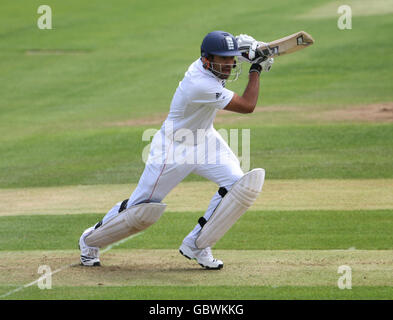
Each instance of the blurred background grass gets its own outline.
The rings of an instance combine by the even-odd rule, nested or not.
[[[0,188],[13,187],[136,182],[144,166],[140,155],[147,142],[141,142],[141,135],[146,126],[138,125],[137,119],[149,119],[156,115],[165,118],[174,92],[188,65],[198,58],[201,42],[205,34],[218,28],[236,34],[247,33],[260,40],[270,41],[304,29],[315,37],[315,45],[299,53],[277,58],[271,72],[263,75],[258,110],[275,104],[290,108],[301,107],[302,114],[372,103],[392,102],[393,89],[392,14],[353,15],[353,30],[338,30],[337,25],[338,14],[332,11],[325,17],[317,19],[307,13],[328,3],[328,1],[296,1],[282,0],[275,2],[250,0],[245,6],[236,1],[151,1],[147,2],[122,0],[112,3],[101,0],[91,2],[50,0],[46,4],[52,7],[53,30],[40,30],[37,26],[39,0],[10,1],[4,0],[0,7]],[[333,123],[313,124],[313,120],[302,121],[296,111],[267,114],[261,111],[245,117],[241,127],[252,128],[251,153],[252,166],[265,167],[269,178],[319,178],[392,177],[393,133],[392,125],[340,125]],[[247,81],[247,65],[239,82],[227,84],[229,88],[241,94]],[[216,128],[238,128],[237,123],[219,123]],[[372,6],[381,1],[362,1]],[[123,121],[132,121],[129,125],[118,125]],[[159,121],[149,127],[159,128]]]
[[[360,210],[346,211],[324,210],[301,210],[299,211],[248,211],[213,248],[217,249],[246,250],[333,250],[353,248],[359,250],[392,250],[392,236],[390,231],[393,225],[393,210]],[[93,225],[102,219],[103,214],[78,214],[76,215],[47,215],[5,216],[1,217],[0,232],[1,230],[0,245],[1,250],[13,251],[36,250],[58,250],[77,249],[80,235],[88,225]],[[125,248],[132,249],[177,249],[182,240],[189,232],[203,212],[168,212],[160,218],[160,222],[155,224],[133,239],[117,246],[116,249]]]

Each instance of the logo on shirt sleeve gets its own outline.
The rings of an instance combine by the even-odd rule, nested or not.
[[[216,99],[218,100],[222,94],[222,92],[220,93],[216,93]]]

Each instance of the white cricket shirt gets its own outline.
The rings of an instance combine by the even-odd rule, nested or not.
[[[183,128],[195,132],[199,129],[212,129],[213,123],[217,111],[226,107],[233,97],[234,92],[225,88],[225,80],[220,79],[207,70],[203,68],[202,61],[199,59],[190,65],[178,87],[173,97],[171,104],[169,113],[167,118],[163,124],[162,131],[170,120],[173,127],[173,132]]]

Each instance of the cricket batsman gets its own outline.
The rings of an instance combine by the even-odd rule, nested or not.
[[[194,259],[205,269],[222,269],[223,262],[213,257],[211,248],[230,228],[251,205],[262,190],[265,174],[264,169],[258,168],[246,173],[242,171],[239,161],[226,142],[214,128],[212,123],[219,109],[240,113],[253,113],[258,99],[261,72],[269,71],[274,61],[273,58],[260,57],[256,52],[258,42],[250,36],[242,34],[236,37],[224,31],[213,31],[204,37],[201,47],[201,56],[188,68],[173,97],[168,115],[161,128],[153,137],[145,168],[136,188],[129,198],[116,204],[104,217],[101,221],[84,231],[79,240],[81,264],[85,266],[100,266],[99,249],[145,229],[155,223],[164,212],[166,205],[162,202],[166,195],[192,172],[218,184],[218,190],[213,196],[207,209],[194,228],[184,239],[179,249],[180,253],[188,259]],[[226,82],[232,77],[237,78],[240,72],[240,64],[247,61],[251,64],[248,83],[243,94],[239,95],[226,88]]]

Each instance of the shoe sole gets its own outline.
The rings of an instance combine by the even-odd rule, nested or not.
[[[217,267],[213,267],[205,266],[204,265],[199,263],[200,265],[201,266],[206,269],[209,270],[219,270],[223,268],[223,264],[218,265]]]
[[[185,257],[190,260],[192,260],[192,258],[191,258],[185,254],[180,250],[178,251]]]
[[[223,268],[223,264],[221,264],[216,267],[212,267],[206,266],[202,264],[199,263],[199,265],[203,268],[207,269],[208,270],[219,270]],[[180,250],[178,251],[185,257],[190,260],[192,260],[196,258],[191,258],[185,254]]]
[[[82,266],[89,267],[99,267],[101,266],[100,262],[95,262],[91,265],[83,264],[81,261],[80,265]]]

